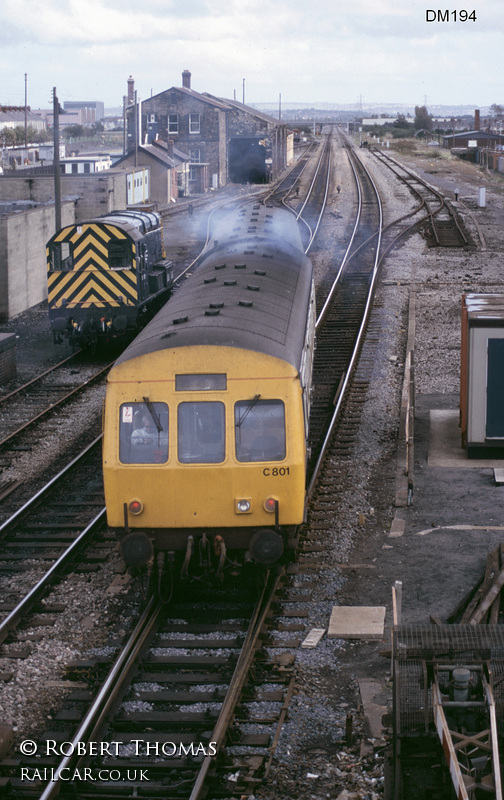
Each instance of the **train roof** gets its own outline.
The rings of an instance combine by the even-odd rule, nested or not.
[[[100,227],[114,226],[133,239],[138,240],[151,230],[156,229],[160,227],[160,217],[157,212],[137,211],[123,210],[125,211],[115,211],[103,216],[81,221],[73,224],[64,226],[49,240],[48,244],[68,239],[77,229],[87,225],[96,225]]]
[[[224,244],[218,243],[205,257],[195,271],[118,359],[117,364],[161,350],[188,346],[209,345],[234,347],[261,353],[279,358],[299,369],[304,345],[306,322],[311,294],[312,270],[311,262],[298,247],[270,237],[262,231],[259,237],[255,231],[234,240],[232,227],[227,226],[228,241]],[[278,229],[280,216],[274,226]]]

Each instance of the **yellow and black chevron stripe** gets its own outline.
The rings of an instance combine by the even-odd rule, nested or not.
[[[113,225],[95,222],[72,226],[63,229],[52,241],[53,245],[68,243],[72,244],[73,268],[69,271],[54,271],[49,246],[47,250],[48,276],[48,295],[49,307],[54,308],[60,307],[65,298],[67,309],[77,306],[81,308],[99,308],[122,305],[118,299],[122,297],[122,304],[130,306],[138,304],[138,296],[135,242],[119,228]],[[109,243],[118,241],[129,242],[131,249],[131,259],[129,268],[111,270],[109,262]]]

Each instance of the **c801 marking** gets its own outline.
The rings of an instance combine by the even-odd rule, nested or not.
[[[290,474],[290,467],[274,467],[272,468],[263,468],[263,475],[267,477],[271,476],[275,477],[279,476],[282,477],[286,476]]]

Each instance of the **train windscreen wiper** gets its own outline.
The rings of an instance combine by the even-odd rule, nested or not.
[[[260,394],[254,395],[254,397],[246,408],[244,412],[236,423],[236,427],[240,428],[245,419],[260,398]]]
[[[163,428],[159,417],[155,410],[153,405],[147,396],[142,398],[153,420],[158,432],[159,433],[163,431]]]

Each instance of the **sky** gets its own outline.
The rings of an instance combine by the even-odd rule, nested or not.
[[[0,0],[0,105],[24,105],[26,75],[28,104],[33,108],[50,108],[54,86],[61,104],[66,100],[100,100],[107,108],[121,107],[130,74],[141,100],[175,86],[182,86],[182,70],[191,71],[193,90],[252,103],[320,103],[365,105],[392,103],[415,105],[468,105],[478,109],[496,103],[504,105],[504,3],[500,0],[471,0],[437,4],[434,0],[210,0]]]

